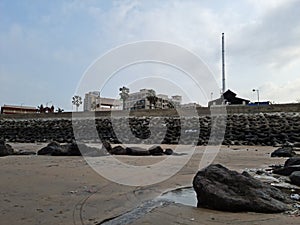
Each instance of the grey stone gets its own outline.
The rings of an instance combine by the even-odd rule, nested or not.
[[[96,156],[106,155],[107,153],[106,151],[100,150],[96,148],[90,147],[85,144],[81,143],[77,143],[75,142],[67,144],[62,145],[56,142],[52,142],[48,144],[48,145],[37,152],[38,155],[42,155],[61,156],[79,156],[83,155]]]
[[[275,169],[273,171],[274,174],[278,174],[280,175],[287,176],[291,175],[294,171],[300,171],[300,165],[292,165],[290,166],[281,168]]]
[[[172,155],[173,154],[173,150],[169,148],[167,148],[166,150],[165,148],[164,154],[167,155]]]
[[[149,150],[138,147],[128,147],[127,146],[126,151],[128,155],[141,156],[146,156],[150,155],[150,154]]]
[[[0,144],[0,157],[2,156],[6,156],[11,155],[14,153],[13,147],[12,149],[11,145],[7,144],[3,141],[1,141]]]
[[[300,165],[300,157],[298,156],[294,157],[292,157],[287,160],[286,161],[284,165],[284,167],[286,167],[294,165]]]
[[[296,185],[300,186],[300,171],[296,171],[292,173],[289,177],[291,181],[291,183]]]
[[[108,152],[112,150],[112,147],[110,143],[106,141],[103,141],[102,144],[103,146]]]
[[[277,149],[271,153],[271,157],[292,157],[296,155],[296,153],[294,152],[292,147],[282,147]]]
[[[193,181],[193,186],[196,193],[198,202],[197,207],[204,207],[217,210],[237,212],[245,211],[249,211],[261,213],[279,213],[290,209],[289,204],[291,201],[288,195],[278,189],[271,186],[251,177],[248,173],[241,174],[235,171],[232,171],[218,164],[211,165],[197,173]]]
[[[45,147],[44,147],[37,152],[38,155],[51,155],[55,152],[59,152],[63,151],[63,150],[60,144],[56,142],[51,142]]]
[[[127,150],[121,146],[119,145],[114,147],[109,151],[110,154],[117,155],[127,155]]]
[[[153,146],[148,149],[148,150],[151,156],[152,155],[163,155],[164,154],[164,150],[160,147],[162,146]]]

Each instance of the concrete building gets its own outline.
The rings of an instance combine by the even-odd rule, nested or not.
[[[150,103],[148,99],[146,98],[149,96],[154,92],[155,95],[155,91],[152,89],[140,89],[140,91],[138,92],[133,93],[129,93],[128,99],[126,99],[125,104],[125,110],[144,109],[149,109],[150,107]]]
[[[36,107],[24,106],[7,105],[3,105],[1,108],[1,114],[24,114],[33,113],[37,113],[37,111],[38,111]]]
[[[185,103],[187,104],[182,104],[181,103],[180,108],[187,109],[192,109],[201,107],[202,106],[197,103]]]
[[[250,102],[249,100],[236,97],[237,95],[237,94],[228,89],[226,92],[224,92],[223,96],[222,96],[219,98],[208,102],[208,106],[210,107],[212,105],[220,105],[224,104],[229,105],[246,105]]]
[[[97,105],[100,106],[100,92],[96,91],[92,91],[94,92],[89,92],[85,94],[84,101],[84,111],[92,111],[92,109],[94,109]]]
[[[169,99],[168,95],[162,94],[160,94],[156,95],[155,91],[152,89],[140,89],[140,91],[138,92],[133,93],[129,93],[128,99],[126,99],[125,104],[125,110],[147,109],[153,109],[151,108],[162,109],[171,108],[172,106],[176,107],[181,105],[182,97],[178,95],[170,97]],[[151,106],[151,104],[148,98],[148,96],[153,96],[153,95],[157,97],[156,100],[155,104]]]
[[[182,96],[176,95],[175,96],[171,96],[171,97],[170,101],[177,107],[179,107],[181,104],[182,100]]]
[[[100,97],[100,92],[98,91],[93,91],[85,94],[84,101],[84,111],[98,111],[115,110],[120,109],[120,105],[121,105],[120,101],[117,99]]]
[[[170,101],[168,97],[168,95],[163,94],[159,94],[157,95],[158,99],[158,100],[156,104],[156,107],[162,109],[170,108]]]

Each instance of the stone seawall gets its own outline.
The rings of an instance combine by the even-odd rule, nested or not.
[[[289,142],[293,143],[300,142],[300,113],[296,112],[289,112],[286,113],[229,114],[212,119],[211,115],[200,115],[199,118],[191,117],[165,116],[144,116],[114,117],[104,116],[93,118],[86,116],[73,120],[70,118],[31,118],[27,119],[5,118],[0,118],[0,138],[10,142],[47,142],[51,141],[66,142],[72,142],[74,139],[74,132],[80,141],[96,141],[99,137],[112,143],[117,143],[174,144],[187,144],[196,143],[199,145],[206,145],[210,139],[212,124],[214,124],[216,135],[220,138],[222,135],[222,129],[226,129],[223,142],[224,145],[274,145]],[[76,132],[72,131],[75,126]]]

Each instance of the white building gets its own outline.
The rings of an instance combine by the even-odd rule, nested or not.
[[[96,91],[94,91],[92,92],[86,93],[84,99],[84,111],[91,111],[92,108],[94,108],[94,106],[100,103],[100,92]]]
[[[169,99],[168,95],[162,94],[160,94],[156,95],[154,90],[152,89],[140,89],[140,91],[138,92],[133,93],[129,93],[128,99],[126,99],[125,104],[125,110],[146,109],[150,109],[155,107],[156,109],[163,109],[170,108],[171,103],[172,104],[176,107],[180,105],[182,100],[182,97],[178,95],[170,97]],[[153,104],[151,108],[150,102],[147,97],[153,95],[154,95],[158,98],[155,104],[155,106]]]
[[[171,96],[171,97],[170,101],[177,107],[181,105],[182,100],[182,96],[176,95],[175,96]]]
[[[96,111],[115,110],[120,109],[120,105],[121,105],[119,100],[111,98],[106,98],[100,97],[100,92],[96,91],[92,91],[85,94],[84,103],[84,111]]]
[[[168,95],[163,94],[159,94],[157,95],[158,99],[158,100],[156,104],[156,107],[162,109],[170,108],[170,100],[168,96]]]
[[[152,89],[140,89],[140,91],[138,92],[133,93],[129,93],[128,99],[126,99],[125,104],[125,110],[136,109],[149,109],[150,107],[150,103],[148,99],[147,100],[147,96],[151,95],[154,91],[154,93],[156,92]]]
[[[181,104],[181,106],[179,107],[186,109],[193,109],[199,107],[200,107],[202,106],[197,103],[187,103],[185,104]]]

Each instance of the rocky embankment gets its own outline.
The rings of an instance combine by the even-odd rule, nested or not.
[[[287,142],[293,143],[300,142],[300,113],[261,113],[259,114],[234,114],[221,117],[201,116],[198,118],[184,117],[186,118],[172,117],[130,117],[126,118],[120,117],[116,118],[104,117],[98,118],[94,120],[88,118],[75,120],[67,119],[31,119],[27,120],[7,119],[0,119],[0,139],[10,142],[45,142],[56,141],[62,143],[73,143],[75,133],[76,139],[80,138],[80,141],[95,141],[100,137],[102,141],[107,141],[114,144],[124,143],[153,144],[190,144],[195,142],[199,145],[206,145],[210,139],[212,123],[216,129],[221,135],[226,125],[226,130],[223,142],[224,145],[267,145],[269,146],[280,145]]]

